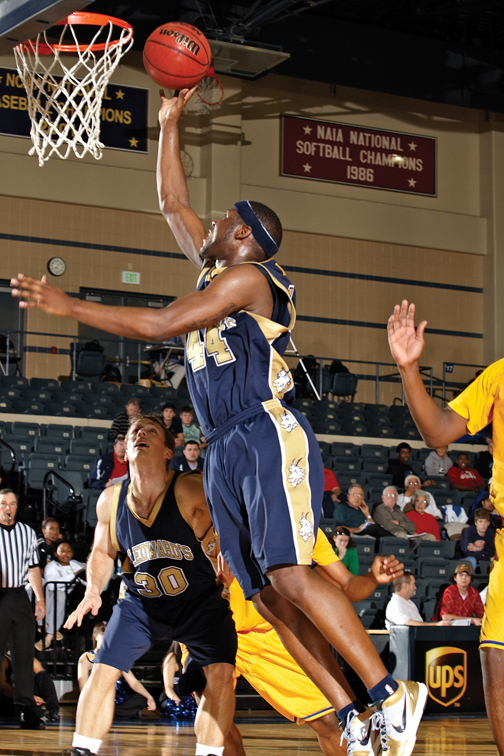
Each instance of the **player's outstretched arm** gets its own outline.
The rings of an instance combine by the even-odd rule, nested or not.
[[[157,170],[157,183],[160,208],[172,231],[179,246],[189,260],[201,268],[202,262],[199,252],[206,233],[203,225],[190,206],[188,190],[180,155],[178,123],[187,103],[198,87],[181,90],[177,97],[169,99],[165,97],[164,92],[160,89],[161,105],[159,114],[160,130]]]
[[[87,564],[87,585],[84,597],[75,611],[71,613],[64,625],[65,629],[71,629],[76,623],[80,628],[84,616],[89,612],[96,617],[102,603],[100,595],[107,585],[114,568],[114,560],[116,556],[116,551],[113,546],[110,535],[110,517],[114,486],[104,490],[97,503],[97,515],[98,521],[95,531],[93,546]]]
[[[52,315],[71,318],[86,324],[121,336],[148,341],[159,341],[207,327],[218,322],[227,315],[242,309],[269,317],[271,313],[271,291],[265,278],[253,265],[242,265],[229,268],[215,278],[207,288],[177,300],[164,309],[108,306],[85,300],[74,299],[61,290],[48,284],[44,275],[40,280],[20,274],[11,280],[12,295],[20,299],[20,308],[38,308]],[[267,305],[268,301],[270,309],[268,314]]]
[[[203,475],[192,475],[183,476],[176,481],[175,488],[175,494],[177,502],[184,510],[196,537],[200,540],[202,540],[212,525],[211,519],[203,488]]]
[[[426,390],[420,374],[418,361],[425,345],[424,332],[428,321],[423,321],[415,329],[415,306],[412,302],[409,306],[407,300],[403,300],[401,305],[395,305],[394,310],[388,321],[388,339],[392,355],[400,371],[405,393],[406,400],[414,420],[427,446],[435,448],[452,442],[466,433],[466,420],[449,408],[444,410],[437,406]]]

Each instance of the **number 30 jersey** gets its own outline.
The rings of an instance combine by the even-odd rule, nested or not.
[[[167,612],[176,611],[188,602],[196,600],[204,594],[220,590],[215,583],[215,572],[211,562],[205,555],[202,548],[175,497],[175,481],[189,474],[171,470],[168,486],[159,496],[148,518],[144,519],[136,515],[130,500],[129,479],[115,485],[110,524],[111,541],[114,548],[127,555],[122,575],[127,591],[142,598],[144,610],[151,616],[166,621]]]
[[[294,287],[274,258],[261,263],[241,263],[256,265],[268,280],[273,294],[274,306],[271,320],[242,310],[230,314],[214,325],[203,330],[194,331],[186,336],[186,378],[197,417],[207,441],[212,432],[235,418],[239,422],[260,411],[262,403],[276,398],[290,404],[294,397],[294,382],[290,371],[283,358],[295,320],[295,298]],[[198,280],[197,290],[205,289],[217,275],[227,269],[214,267],[208,262]]]

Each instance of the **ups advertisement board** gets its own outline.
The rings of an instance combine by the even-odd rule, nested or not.
[[[469,712],[485,711],[481,668],[477,644],[470,641],[461,641],[451,645],[436,645],[431,642],[417,640],[415,644],[415,679],[425,682],[429,693],[426,711],[430,713]]]

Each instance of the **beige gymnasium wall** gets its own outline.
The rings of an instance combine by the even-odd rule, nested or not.
[[[500,209],[504,140],[501,119],[476,111],[337,87],[270,74],[253,83],[224,76],[226,97],[221,108],[210,115],[199,115],[191,106],[182,123],[181,146],[194,163],[188,182],[192,204],[206,224],[224,212],[235,200],[248,197],[270,204],[281,216],[286,234],[278,258],[297,286],[299,319],[293,336],[300,352],[351,360],[390,361],[384,325],[394,303],[405,297],[416,302],[421,317],[426,317],[432,330],[422,362],[440,375],[443,361],[482,363],[502,354],[497,292],[502,272]],[[157,87],[152,83],[149,110],[149,155],[106,150],[103,159],[51,159],[42,169],[28,153],[28,140],[0,135],[0,278],[9,278],[18,271],[41,276],[50,257],[60,254],[67,262],[67,272],[57,281],[66,291],[75,292],[82,286],[180,297],[194,287],[195,269],[179,257],[175,241],[158,210],[155,183],[157,140]],[[280,122],[284,113],[367,127],[437,137],[437,197],[425,197],[279,176]],[[27,354],[27,375],[54,376],[68,371],[68,357],[39,352]],[[115,84],[151,87],[137,54],[129,54],[112,79]],[[30,311],[26,329],[58,333],[76,333],[75,324]],[[120,283],[123,269],[141,272],[141,288]],[[362,380],[357,399],[374,402],[374,383]],[[379,401],[389,402],[400,393],[398,385],[382,384]],[[56,339],[31,336],[28,344],[50,349]],[[12,57],[2,56],[0,67],[14,67]],[[474,371],[467,369],[456,375],[466,381]]]

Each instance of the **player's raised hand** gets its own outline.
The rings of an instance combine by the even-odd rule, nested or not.
[[[166,97],[163,89],[159,89],[161,100],[161,105],[159,113],[159,122],[162,127],[168,117],[172,120],[178,121],[185,109],[187,103],[191,98],[197,89],[197,85],[189,89],[183,89],[179,91],[178,95],[168,98]]]
[[[95,595],[87,597],[85,596],[76,609],[70,614],[63,627],[66,629],[71,629],[77,622],[77,626],[80,627],[84,617],[89,611],[94,616],[96,616],[102,604],[100,596]]]
[[[394,310],[388,321],[388,338],[391,351],[394,359],[399,367],[408,367],[416,362],[419,358],[421,354],[425,343],[424,338],[424,332],[428,321],[422,321],[416,329],[414,322],[415,310],[415,306],[412,302],[408,308],[408,300],[403,300],[401,305],[395,305]]]
[[[70,312],[71,299],[65,292],[58,288],[48,285],[45,274],[40,280],[26,276],[23,274],[18,274],[17,278],[11,279],[12,295],[20,299],[19,308],[39,308],[52,315],[61,316],[69,316]]]
[[[404,569],[404,564],[400,563],[398,559],[392,555],[387,556],[376,556],[371,566],[371,572],[378,584],[387,584],[391,582],[396,578],[402,576]]]

